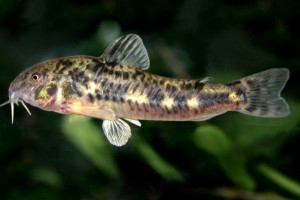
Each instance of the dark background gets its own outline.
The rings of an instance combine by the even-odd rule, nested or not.
[[[150,73],[179,78],[202,78],[206,76],[216,77],[216,82],[227,82],[270,68],[283,67],[291,69],[291,77],[282,94],[290,105],[292,114],[288,117],[280,119],[268,119],[251,117],[237,113],[228,113],[205,122],[161,122],[143,121],[141,129],[131,125],[133,136],[126,146],[120,148],[110,145],[102,133],[101,121],[50,113],[31,107],[32,115],[30,118],[22,107],[16,107],[14,126],[10,121],[10,106],[0,107],[0,199],[82,199],[87,200],[108,199],[300,199],[299,147],[300,139],[299,131],[300,113],[299,91],[300,51],[299,39],[300,1],[280,0],[235,1],[201,0],[172,1],[160,0],[145,1],[137,0],[78,1],[64,0],[0,0],[0,77],[1,101],[7,101],[9,84],[21,71],[34,64],[52,58],[75,55],[100,55],[108,44],[120,36],[130,33],[136,33],[142,37],[149,54],[151,62]]]

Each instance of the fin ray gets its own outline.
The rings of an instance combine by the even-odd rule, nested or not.
[[[124,118],[124,119],[133,124],[139,127],[141,127],[141,124],[139,120],[130,119],[126,118]]]
[[[111,144],[115,145],[116,146],[122,146],[126,144],[131,136],[131,131],[130,127],[126,122],[121,119],[118,118],[114,120],[104,120],[102,126],[104,133]]]
[[[261,117],[278,118],[287,116],[291,113],[288,105],[284,99],[280,95],[282,90],[286,84],[289,78],[289,70],[285,68],[275,68],[260,73],[254,74],[245,78],[241,79],[241,84],[246,86],[245,92],[246,104],[241,108],[240,112],[251,115]]]
[[[101,58],[108,63],[117,63],[126,65],[136,67],[142,70],[144,70],[148,69],[150,65],[150,61],[148,55],[147,50],[146,50],[141,38],[137,35],[133,34],[129,34],[119,38],[114,42],[110,44],[104,52]]]

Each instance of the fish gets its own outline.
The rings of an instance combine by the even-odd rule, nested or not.
[[[276,118],[286,117],[291,113],[286,101],[281,97],[281,93],[289,78],[289,68],[274,68],[223,84],[213,82],[211,77],[191,80],[170,78],[157,75],[146,72],[150,65],[149,56],[141,38],[135,34],[129,34],[119,38],[110,44],[100,57],[87,56],[83,55],[58,58],[45,61],[30,67],[18,75],[9,86],[9,100],[1,105],[11,104],[11,110],[12,124],[14,119],[14,104],[21,103],[30,115],[31,114],[26,103],[44,110],[64,114],[82,115],[103,120],[102,127],[105,135],[110,143],[116,146],[122,146],[126,144],[131,136],[131,129],[128,122],[141,127],[140,120],[173,121],[203,121],[225,113],[229,111],[235,111],[245,114],[259,117]]]

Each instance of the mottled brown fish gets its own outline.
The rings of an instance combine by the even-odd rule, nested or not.
[[[46,61],[33,66],[22,72],[11,84],[9,88],[9,100],[2,105],[11,104],[13,122],[14,103],[21,102],[25,109],[30,113],[24,102],[44,110],[65,114],[74,114],[103,119],[103,130],[110,143],[119,146],[126,144],[132,133],[127,121],[140,126],[139,120],[199,121],[206,120],[229,111],[236,111],[246,114],[261,117],[284,117],[290,114],[289,107],[285,100],[279,96],[289,77],[289,70],[284,68],[272,69],[224,84],[212,84],[209,78],[194,80],[173,79],[151,74],[144,71],[149,68],[150,63],[147,52],[139,36],[131,34],[119,38],[106,49],[103,55],[99,57],[83,56],[66,57]]]

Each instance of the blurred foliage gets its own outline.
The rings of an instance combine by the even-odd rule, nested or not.
[[[7,100],[7,88],[15,76],[27,67],[47,59],[66,56],[83,54],[96,56],[100,55],[109,43],[121,35],[132,33],[139,34],[143,39],[151,60],[151,73],[178,78],[200,78],[208,76],[215,77],[217,82],[228,82],[272,67],[288,67],[291,71],[291,77],[283,93],[290,106],[292,114],[288,117],[280,119],[257,118],[236,113],[228,113],[204,122],[159,122],[143,121],[140,128],[132,127],[132,137],[126,146],[120,148],[110,145],[102,132],[100,121],[76,116],[64,116],[32,108],[32,117],[28,117],[23,109],[16,109],[16,117],[14,126],[10,125],[10,106],[1,108],[0,143],[0,199],[163,199],[293,199],[300,198],[299,149],[300,138],[299,131],[300,118],[299,83],[297,79],[300,69],[299,65],[300,49],[299,12],[300,2],[291,0],[261,0],[257,1],[213,0],[140,1],[134,0],[108,0],[104,1],[90,0],[29,0],[25,1],[7,0],[0,0],[0,76],[1,102]]]

